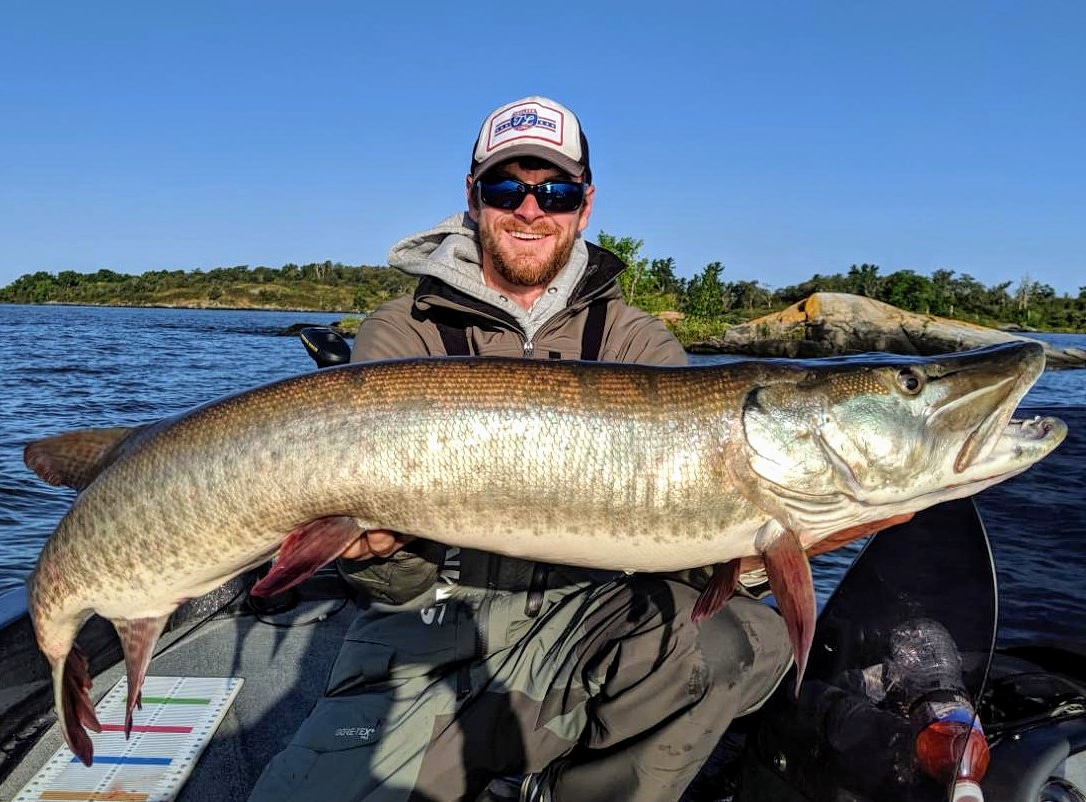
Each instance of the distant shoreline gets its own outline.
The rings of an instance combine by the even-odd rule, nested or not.
[[[215,304],[206,302],[194,303],[95,303],[83,301],[43,301],[39,302],[0,302],[0,305],[22,306],[120,308],[143,309],[177,309],[219,311],[246,311],[292,313],[313,313],[364,317],[369,313],[353,309],[288,306]],[[1046,328],[1026,327],[1014,322],[1002,322],[987,328],[1011,334],[1028,334],[1033,333],[1056,334],[1086,334],[1086,329]],[[707,321],[711,324],[718,324],[722,328],[733,326],[737,323],[722,321]],[[978,325],[973,321],[956,318],[946,318],[956,322],[972,325]]]
[[[363,316],[365,313],[354,310],[330,309],[311,307],[288,307],[257,305],[250,306],[230,305],[171,303],[95,303],[80,301],[44,301],[34,303],[0,302],[0,305],[50,307],[124,308],[133,309],[181,309],[203,311],[242,311],[290,313],[299,312]]]

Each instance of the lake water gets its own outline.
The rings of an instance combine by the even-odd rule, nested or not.
[[[73,493],[43,485],[22,463],[22,450],[29,441],[71,429],[92,426],[134,425],[158,419],[220,396],[314,368],[297,337],[276,336],[282,329],[300,322],[328,324],[340,316],[330,313],[144,309],[0,305],[0,594],[22,584],[39,550],[70,504]],[[1022,405],[1025,414],[1056,414],[1068,422],[1072,433],[1056,453],[1023,475],[981,494],[978,500],[993,543],[1002,595],[1001,643],[1010,644],[1040,639],[1086,644],[1086,590],[1081,579],[1086,573],[1086,370],[1046,372]],[[815,561],[815,574],[820,597],[825,598],[856,551],[844,549]],[[1042,335],[1053,344],[1086,348],[1086,335]],[[947,570],[947,582],[953,581],[953,568],[932,565],[932,571]],[[694,361],[713,361],[713,357],[694,357]]]

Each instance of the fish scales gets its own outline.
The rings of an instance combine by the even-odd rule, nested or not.
[[[939,502],[976,492],[1028,467],[1058,444],[1066,430],[1057,420],[1013,421],[1014,408],[1044,367],[1041,347],[1015,344],[942,357],[893,359],[883,356],[810,362],[767,360],[688,368],[470,358],[405,360],[345,366],[268,384],[133,431],[103,430],[57,436],[27,447],[27,462],[46,480],[82,490],[44,548],[30,583],[30,606],[39,644],[52,665],[66,739],[86,763],[92,754],[73,704],[86,697],[85,667],[69,657],[75,633],[92,610],[117,623],[135,694],[160,624],[178,604],[281,552],[264,589],[288,586],[335,556],[363,529],[383,528],[526,559],[629,571],[664,571],[720,564],[737,558],[779,560],[774,588],[786,611],[798,660],[806,654],[814,607],[806,561],[794,552],[844,532],[860,534]],[[717,590],[708,611],[728,597]]]
[[[646,570],[659,563],[652,555],[653,542],[691,533],[691,521],[661,529],[670,514],[719,503],[719,486],[703,468],[722,443],[708,423],[714,403],[729,399],[727,393],[666,371],[587,372],[569,365],[518,384],[521,363],[413,364],[411,382],[405,382],[402,364],[365,371],[328,371],[225,400],[138,434],[124,462],[112,466],[74,504],[66,523],[50,541],[49,554],[64,547],[79,550],[64,558],[82,561],[98,576],[145,574],[146,585],[153,588],[165,570],[187,570],[184,565],[227,563],[230,572],[276,545],[279,533],[313,517],[341,512],[356,515],[366,524],[437,535],[477,529],[489,537],[518,537],[566,525],[578,540],[590,531],[598,533],[580,562],[593,565],[613,560],[607,535],[651,549],[617,568]],[[552,559],[559,544],[538,538],[525,556]],[[188,532],[184,559],[170,544],[178,531]],[[168,496],[133,491],[149,487],[169,487]],[[114,602],[124,608],[128,592],[120,585]],[[162,553],[164,565],[140,557],[148,553]],[[95,533],[70,543],[67,532]],[[478,540],[463,544],[486,547],[490,541]],[[218,581],[219,571],[197,578]],[[423,510],[417,498],[435,500]],[[95,517],[108,508],[109,522]]]

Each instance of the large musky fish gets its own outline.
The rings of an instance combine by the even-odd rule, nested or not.
[[[764,360],[686,368],[494,359],[421,359],[350,365],[287,379],[206,404],[185,414],[140,428],[80,430],[33,443],[25,451],[26,463],[47,481],[81,491],[43,549],[30,582],[30,609],[40,647],[51,664],[60,725],[72,751],[89,765],[93,749],[85,728],[97,729],[86,660],[72,644],[81,624],[94,612],[111,620],[121,636],[129,681],[128,727],[152,650],[170,613],[180,604],[279,553],[274,566],[253,592],[279,593],[339,554],[363,529],[382,528],[527,559],[638,572],[717,566],[694,615],[710,615],[730,596],[741,559],[763,561],[788,628],[801,674],[811,642],[816,606],[806,554],[883,527],[939,502],[974,493],[1026,469],[1061,442],[1067,429],[1059,419],[1012,420],[1013,411],[1045,366],[1040,345],[1015,344],[932,358],[865,356],[813,361]]]

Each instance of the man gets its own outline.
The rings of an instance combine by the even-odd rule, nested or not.
[[[734,717],[757,706],[776,685],[791,659],[783,624],[772,609],[749,598],[735,598],[710,620],[692,624],[690,613],[699,589],[676,577],[634,576],[538,564],[443,546],[393,532],[371,531],[345,551],[340,570],[370,601],[353,625],[329,679],[327,691],[289,746],[263,773],[252,799],[403,800],[677,800]],[[574,113],[548,98],[530,97],[501,107],[487,117],[476,141],[466,187],[468,210],[393,246],[389,264],[421,278],[415,294],[384,305],[363,321],[352,352],[355,361],[426,355],[514,356],[541,359],[587,359],[672,365],[685,364],[683,348],[658,320],[623,303],[617,283],[621,260],[582,239],[594,202],[587,140]]]

